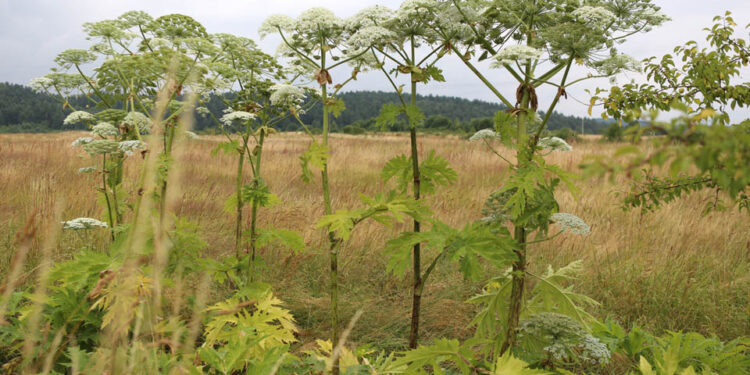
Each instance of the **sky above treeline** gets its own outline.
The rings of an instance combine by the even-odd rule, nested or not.
[[[128,10],[142,10],[154,17],[172,13],[179,13],[191,16],[204,25],[209,33],[230,33],[255,39],[264,51],[273,54],[280,40],[272,35],[261,41],[256,31],[265,18],[274,14],[284,14],[294,17],[307,8],[321,6],[332,10],[340,17],[345,18],[368,6],[379,4],[395,9],[401,4],[400,0],[346,0],[278,0],[274,1],[244,0],[220,0],[208,1],[186,0],[0,0],[0,82],[27,84],[31,79],[45,74],[54,66],[53,59],[61,51],[71,48],[87,48],[89,44],[82,30],[83,23],[115,18]],[[693,39],[705,46],[705,27],[712,25],[712,17],[731,11],[745,39],[750,31],[743,26],[750,24],[750,0],[653,0],[673,20],[649,33],[635,36],[620,46],[620,51],[639,59],[671,53],[674,47]],[[439,65],[444,71],[446,83],[434,82],[420,88],[420,93],[496,101],[495,97],[456,57],[446,56]],[[585,116],[590,96],[585,90],[610,87],[609,79],[588,80],[567,90],[569,97],[558,105],[557,111],[570,115]],[[347,91],[366,90],[379,90],[390,91],[391,87],[379,71],[360,75],[357,81],[347,85]],[[490,70],[487,64],[480,64],[485,74],[510,98],[515,91],[515,82],[503,72]],[[551,99],[556,90],[546,89],[539,92],[541,108]],[[628,73],[618,77],[618,83],[644,79],[639,73]],[[750,119],[750,109],[731,112],[733,120]],[[750,69],[744,69],[742,81],[750,80]],[[571,73],[583,76],[586,71],[579,69]],[[602,110],[594,109],[593,115],[598,116]]]

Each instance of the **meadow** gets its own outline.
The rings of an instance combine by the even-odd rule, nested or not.
[[[575,213],[593,228],[588,236],[564,236],[529,247],[531,272],[541,272],[549,265],[558,268],[580,258],[585,265],[579,280],[574,282],[576,290],[602,303],[590,312],[600,319],[611,317],[627,327],[636,324],[654,332],[693,331],[729,339],[750,333],[750,225],[745,214],[732,209],[703,214],[705,203],[714,197],[714,191],[703,191],[670,203],[651,213],[622,209],[621,193],[629,188],[624,176],[613,179],[583,179],[576,182],[581,189],[577,199],[562,188],[556,193],[561,212]],[[299,348],[311,346],[315,339],[325,338],[329,329],[325,234],[315,227],[314,219],[323,213],[318,182],[303,183],[298,158],[309,146],[309,138],[296,132],[271,136],[265,143],[262,171],[265,181],[283,203],[259,211],[260,226],[298,230],[304,237],[307,249],[299,254],[271,247],[260,253],[265,264],[257,279],[269,283],[299,324]],[[41,134],[0,135],[0,278],[5,278],[17,244],[16,234],[31,217],[39,229],[53,225],[58,208],[64,221],[81,216],[102,218],[105,212],[94,196],[99,174],[77,174],[77,170],[92,162],[70,143],[84,133]],[[362,223],[340,252],[341,315],[348,318],[361,308],[365,311],[348,338],[354,344],[366,344],[381,349],[397,349],[406,346],[410,309],[409,276],[403,279],[386,274],[386,260],[382,253],[385,242],[407,227],[408,222],[388,228],[376,223]],[[200,256],[217,259],[233,254],[234,215],[224,209],[224,201],[234,193],[236,155],[210,154],[222,137],[202,136],[185,144],[185,150],[175,164],[181,175],[174,215],[194,223],[201,238],[209,245]],[[507,173],[504,164],[480,142],[472,142],[453,136],[423,136],[418,143],[420,152],[433,149],[459,173],[455,185],[440,188],[425,200],[439,219],[455,227],[480,218],[486,197],[500,187]],[[408,152],[408,134],[352,136],[335,134],[331,138],[330,178],[334,209],[357,205],[359,192],[370,195],[387,190],[378,173],[391,157]],[[466,300],[481,290],[483,284],[465,281],[456,266],[446,262],[426,288],[423,309],[423,339],[427,342],[440,337],[467,339],[474,331],[467,325],[477,311]],[[52,247],[51,257],[57,262],[69,259],[81,248],[88,246],[104,252],[110,243],[107,230],[63,231]],[[552,153],[548,161],[576,174],[587,155],[610,155],[621,145],[599,142],[595,135],[573,144],[573,151]],[[33,285],[42,260],[42,246],[48,233],[41,229],[36,232],[19,285]],[[138,156],[126,160],[125,189],[132,198],[142,162]],[[211,300],[225,297],[231,290],[213,289]],[[499,147],[500,153],[511,161],[515,158],[515,151]]]

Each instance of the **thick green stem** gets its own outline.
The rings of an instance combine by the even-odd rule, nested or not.
[[[238,163],[236,179],[236,212],[235,245],[235,253],[238,260],[240,257],[242,241],[241,242],[242,234],[242,215],[243,207],[242,192],[243,172],[245,155],[244,154],[244,148],[238,150],[239,157],[238,158]]]
[[[338,344],[339,338],[338,325],[339,327],[338,304],[338,260],[337,258],[340,240],[336,238],[335,233],[328,228],[328,232],[330,259],[330,297],[331,319],[331,341],[334,346]],[[321,84],[321,98],[323,105],[323,127],[322,134],[324,147],[328,147],[329,124],[328,97],[327,84]],[[328,171],[328,163],[326,162],[322,168],[321,175],[324,204],[325,214],[330,216],[332,209]],[[339,360],[335,357],[332,369],[332,375],[339,375]],[[322,55],[321,62],[321,71],[325,71],[326,67],[325,62],[325,47],[321,46]]]
[[[526,230],[522,227],[515,227],[515,240],[519,243],[519,247],[515,252],[518,258],[513,264],[512,283],[510,302],[506,326],[505,339],[498,355],[502,356],[506,351],[515,345],[517,336],[517,328],[521,315],[525,284],[526,256]]]
[[[106,176],[107,178],[106,161],[106,154],[102,154],[102,191],[104,195],[106,203],[107,209],[110,233],[111,240],[114,240],[114,224],[112,208],[110,202],[107,185],[107,181]]]
[[[251,261],[254,265],[256,255],[257,227],[257,215],[259,207],[258,202],[254,201],[252,206],[251,217],[250,242],[251,256]],[[261,167],[262,153],[265,136],[265,130],[262,129],[258,140],[257,155],[255,155],[255,165],[253,185],[256,189],[260,185],[261,179]]]
[[[409,343],[409,348],[416,348],[418,344],[421,301],[423,286],[423,282],[421,268],[421,244],[417,243],[413,248],[413,296]],[[413,179],[413,193],[415,201],[420,199],[420,177],[418,148],[415,123],[411,122],[410,131],[411,152]],[[417,84],[412,73],[410,102],[412,106],[416,106]],[[415,219],[413,223],[413,233],[419,233],[421,229],[419,221]],[[412,61],[415,61],[415,44],[414,37],[412,37],[411,48]]]

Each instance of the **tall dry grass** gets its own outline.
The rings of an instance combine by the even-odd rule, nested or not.
[[[565,191],[558,195],[562,212],[576,213],[592,226],[591,236],[562,236],[530,248],[530,264],[538,271],[550,265],[557,267],[582,258],[587,268],[575,288],[601,302],[597,316],[611,316],[625,324],[636,323],[654,330],[695,330],[727,339],[750,332],[750,223],[745,214],[732,210],[702,215],[704,203],[714,195],[710,192],[694,194],[648,214],[621,210],[617,194],[628,187],[622,176],[614,181],[581,180],[578,200]],[[262,277],[287,304],[302,327],[302,342],[325,336],[327,328],[327,269],[324,232],[315,228],[315,221],[322,213],[319,183],[303,184],[298,157],[305,150],[310,139],[297,134],[279,134],[265,141],[263,171],[264,180],[285,203],[260,211],[258,226],[297,229],[306,237],[309,251],[295,256],[281,249],[267,249],[260,254],[266,263]],[[69,145],[80,134],[65,133],[53,135],[0,135],[0,275],[5,277],[16,246],[15,234],[31,215],[36,215],[40,227],[54,226],[57,205],[63,220],[83,216],[100,218],[104,215],[96,197],[97,176],[77,174],[78,169],[92,164],[89,158]],[[381,255],[384,242],[408,226],[385,228],[375,223],[359,226],[342,252],[340,268],[342,311],[345,320],[363,306],[369,306],[352,333],[352,340],[388,348],[404,346],[409,321],[409,279],[398,279],[385,273],[386,259]],[[211,245],[204,256],[217,257],[233,255],[233,215],[223,210],[225,200],[233,194],[236,155],[209,155],[221,138],[203,137],[192,141],[179,161],[181,168],[180,196],[174,197],[176,215],[197,223],[204,239]],[[449,161],[460,177],[454,186],[441,189],[426,200],[441,220],[456,226],[478,218],[487,195],[501,186],[506,170],[504,163],[481,145],[452,137],[424,136],[419,143],[422,154],[432,149]],[[330,175],[334,209],[358,206],[358,193],[373,194],[387,189],[379,178],[380,169],[389,158],[408,151],[408,135],[350,136],[335,135],[331,141]],[[472,306],[463,302],[482,286],[464,281],[452,265],[443,264],[427,285],[424,303],[423,336],[427,339],[446,336],[466,337],[473,331],[466,326],[473,315]],[[44,233],[39,232],[33,239],[19,283],[34,283],[43,256],[66,260],[79,248],[88,244],[104,249],[108,241],[107,233],[94,234],[63,232],[53,246],[44,247]],[[551,154],[547,160],[573,172],[587,155],[611,154],[617,147],[589,141],[577,144],[573,152]],[[126,162],[126,190],[135,198],[134,183],[142,162],[137,155]]]

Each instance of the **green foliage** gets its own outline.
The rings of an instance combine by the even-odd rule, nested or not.
[[[376,120],[376,124],[383,130],[396,124],[400,115],[404,115],[410,127],[415,128],[424,124],[425,120],[425,116],[421,108],[417,106],[409,104],[404,104],[400,105],[394,104],[384,104]]]
[[[308,184],[312,178],[312,172],[309,166],[312,166],[322,170],[325,166],[330,155],[328,147],[313,140],[308,149],[308,150],[299,157],[301,162],[302,170],[302,179]]]
[[[624,130],[621,124],[617,122],[612,122],[606,129],[603,135],[603,139],[608,142],[619,142],[623,140]]]
[[[255,183],[246,185],[242,187],[241,196],[243,202],[258,205],[258,207],[270,207],[281,203],[281,201],[275,194],[271,193],[270,188],[264,182],[255,180],[257,181]]]
[[[286,247],[297,253],[301,252],[306,248],[304,238],[296,231],[285,229],[279,229],[272,228],[268,229],[264,229],[259,232],[256,245],[262,247],[272,245],[278,245]]]
[[[420,192],[430,194],[436,191],[437,186],[448,186],[454,183],[457,178],[457,173],[452,169],[447,161],[432,150],[419,164],[420,176]],[[385,164],[381,172],[381,179],[385,182],[395,179],[398,192],[406,193],[413,179],[412,174],[412,158],[402,154],[391,159]]]

